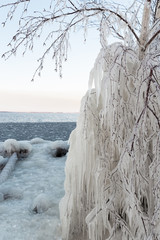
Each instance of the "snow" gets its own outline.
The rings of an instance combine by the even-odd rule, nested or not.
[[[64,189],[63,185],[64,181],[64,168],[66,157],[56,158],[51,154],[51,150],[55,149],[56,146],[68,149],[68,143],[61,141],[55,143],[50,141],[44,141],[46,140],[36,138],[29,141],[17,141],[12,138],[0,143],[1,155],[7,152],[7,155],[12,153],[10,157],[4,158],[0,155],[0,164],[6,165],[0,172],[0,177],[9,162],[15,160],[14,167],[9,172],[7,177],[0,186],[0,233],[0,240],[14,240],[12,239],[21,240],[29,240],[27,239],[36,240],[57,240],[61,239],[61,232],[59,216],[59,200],[64,194]],[[24,149],[28,151],[27,155],[22,154]],[[15,162],[16,156],[18,156],[18,160]],[[18,154],[12,152],[14,151]]]

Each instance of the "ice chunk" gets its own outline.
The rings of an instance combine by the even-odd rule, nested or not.
[[[34,199],[32,204],[31,205],[30,210],[35,213],[42,213],[48,210],[52,205],[51,201],[47,195],[43,193],[40,194]]]
[[[10,198],[21,199],[23,196],[23,194],[21,190],[17,188],[11,187],[1,187],[0,190],[0,198],[1,200],[1,195],[3,195],[3,198],[4,200]]]
[[[4,156],[11,156],[14,152],[18,152],[19,150],[19,145],[18,141],[17,141],[14,139],[8,139],[4,142],[3,146]]]

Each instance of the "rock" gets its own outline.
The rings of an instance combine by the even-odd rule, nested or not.
[[[68,151],[68,149],[63,148],[59,147],[53,152],[52,156],[53,154],[53,157],[61,157],[66,155]]]

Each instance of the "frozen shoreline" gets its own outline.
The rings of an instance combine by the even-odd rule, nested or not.
[[[8,191],[11,197],[5,199],[1,199],[0,206],[0,219],[1,223],[0,228],[1,235],[0,239],[3,240],[29,240],[27,239],[36,240],[59,240],[60,238],[59,202],[64,194],[64,190],[63,186],[64,180],[64,169],[66,156],[59,158],[54,158],[52,153],[55,146],[55,142],[47,141],[36,139],[26,143],[32,144],[32,150],[27,158],[19,159],[14,169],[8,179],[0,185],[0,192],[6,192]],[[40,210],[35,211],[35,204],[38,205]],[[66,144],[62,140],[60,144]],[[4,144],[0,143],[0,147]]]

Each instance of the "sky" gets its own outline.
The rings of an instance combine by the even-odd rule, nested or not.
[[[68,61],[63,66],[63,77],[60,79],[59,74],[54,71],[54,63],[50,59],[46,59],[45,65],[41,75],[41,77],[36,77],[34,81],[31,81],[34,72],[37,66],[37,59],[39,54],[29,52],[24,58],[20,54],[16,57],[12,57],[5,62],[2,58],[0,61],[1,70],[0,71],[0,111],[10,111],[53,112],[75,112],[79,111],[81,98],[84,96],[88,88],[88,82],[90,70],[92,69],[95,59],[99,51],[100,46],[96,42],[94,43],[91,41],[85,44],[83,42],[77,41],[78,35],[73,37],[71,45],[72,45]]]
[[[37,44],[33,52],[28,52],[23,58],[21,50],[16,56],[13,56],[6,61],[4,59],[0,59],[0,111],[38,112],[78,112],[80,109],[80,103],[88,88],[89,74],[93,66],[100,49],[98,31],[91,29],[87,37],[87,41],[84,43],[83,32],[76,32],[71,36],[70,41],[71,49],[69,50],[68,61],[63,64],[63,78],[59,78],[59,74],[54,72],[54,64],[50,59],[46,59],[41,77],[36,77],[34,81],[31,81],[32,77],[37,66],[37,59],[41,56],[40,53],[42,52],[41,47]],[[4,28],[0,26],[0,56],[6,51],[8,50],[7,45],[16,30],[16,19],[14,19]],[[2,19],[5,15],[1,14]],[[39,0],[39,4],[43,2]]]

